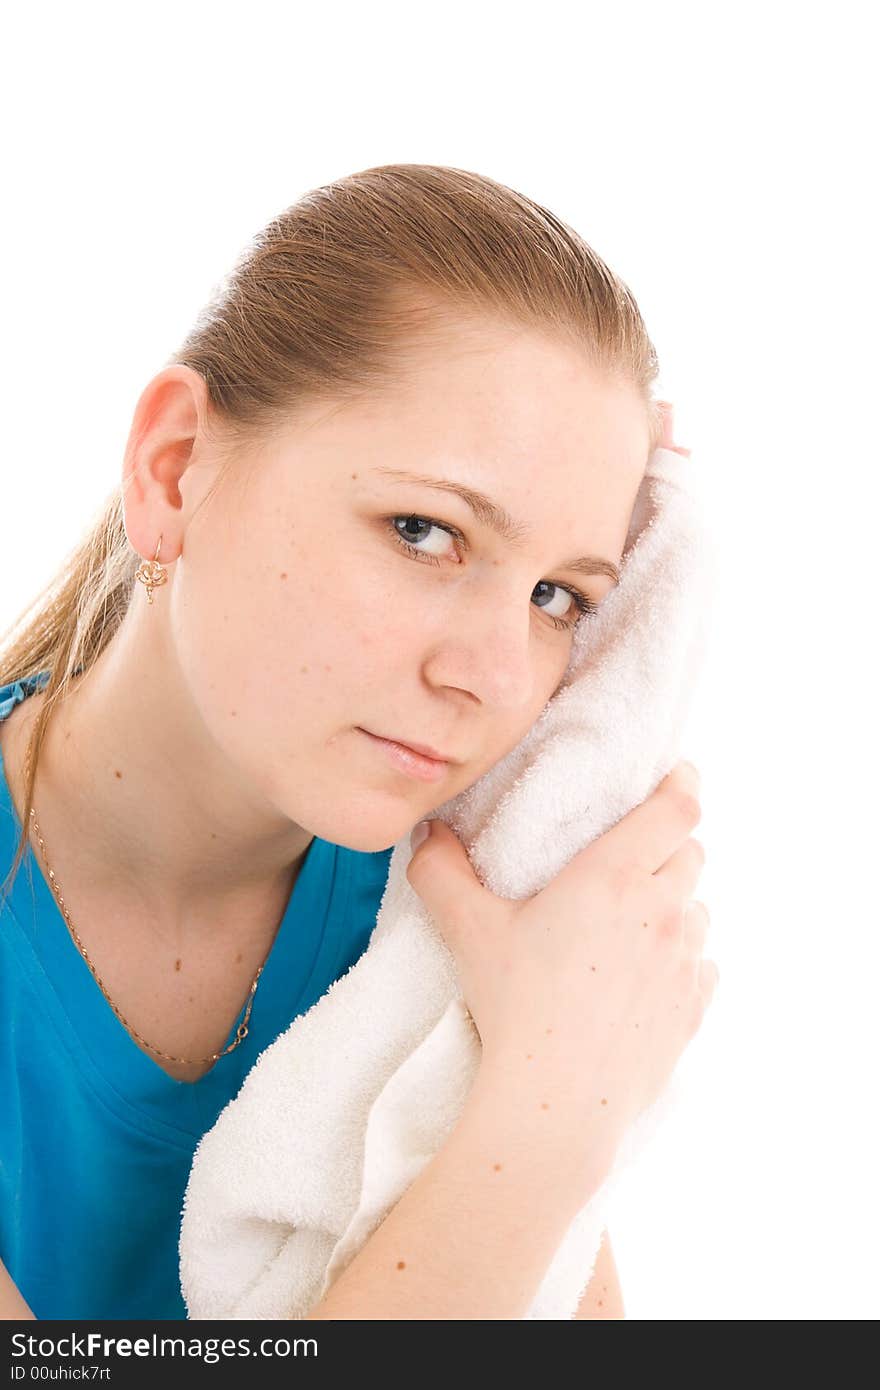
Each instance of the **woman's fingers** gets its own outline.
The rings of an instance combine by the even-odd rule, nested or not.
[[[681,454],[686,457],[690,456],[691,450],[682,446],[678,446],[673,442],[674,436],[674,408],[672,403],[664,401],[658,403],[661,409],[662,426],[659,446]]]

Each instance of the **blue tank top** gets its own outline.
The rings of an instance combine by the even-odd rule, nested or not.
[[[78,949],[30,844],[0,912],[0,1257],[37,1319],[186,1319],[180,1287],[178,1245],[183,1198],[197,1142],[237,1093],[259,1054],[356,962],[368,944],[385,886],[392,849],[362,853],[314,837],[304,859],[254,997],[247,1038],[194,1083],[177,1081],[142,1050],[115,1016]],[[0,753],[0,884],[10,869],[21,826],[6,780]],[[0,687],[0,720],[48,677],[46,673]],[[234,1041],[237,1020],[223,1046]]]

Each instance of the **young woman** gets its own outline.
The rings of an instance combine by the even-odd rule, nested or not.
[[[528,198],[465,170],[404,164],[370,169],[309,193],[258,234],[180,349],[139,395],[125,452],[122,485],[29,618],[12,629],[0,654],[0,854],[7,877],[0,906],[0,1255],[6,1314],[71,1319],[185,1317],[176,1264],[181,1202],[194,1149],[264,1048],[351,966],[369,942],[394,845],[438,805],[469,786],[521,740],[564,676],[574,627],[612,590],[644,465],[657,442],[672,447],[671,414],[650,396],[658,361],[631,293],[577,234]],[[702,860],[691,830],[696,796],[675,779],[616,829],[618,852],[653,866],[638,912],[656,926],[673,905],[682,920]],[[708,999],[713,969],[697,971],[705,913],[671,944],[691,973],[675,977],[687,1008],[616,1078],[618,1127],[673,1066]],[[490,959],[462,961],[472,1012],[494,1066],[481,1120],[509,1136],[505,1062],[516,1042],[507,1019]],[[332,1316],[457,1316],[446,1280],[427,1278],[411,1306],[383,1304],[383,1280],[358,1285],[363,1254],[346,1271]],[[493,1286],[487,1316],[520,1316],[554,1247],[519,1248],[500,1219],[493,1230],[513,1273]],[[461,849],[448,827],[413,859],[413,882],[428,902]],[[567,1138],[547,1122],[569,1206],[609,1145],[611,1115],[592,1155],[563,1156]],[[631,984],[638,963],[615,934],[610,976]],[[541,1079],[570,1098],[567,1058],[558,1055]],[[549,991],[564,963],[550,951],[531,967]],[[615,1316],[616,1302],[595,1286],[585,1316]],[[608,921],[624,890],[609,866]],[[607,1244],[595,1279],[614,1282]],[[574,930],[575,905],[560,912],[558,931]],[[422,1179],[394,1212],[412,1212]]]

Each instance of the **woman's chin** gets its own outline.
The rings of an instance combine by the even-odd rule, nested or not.
[[[407,838],[418,820],[431,813],[430,805],[421,810],[415,799],[409,805],[406,798],[377,792],[368,788],[344,794],[340,799],[341,804],[333,805],[329,794],[325,797],[319,810],[309,817],[309,828],[314,834],[327,841],[361,853],[373,853],[385,851]]]

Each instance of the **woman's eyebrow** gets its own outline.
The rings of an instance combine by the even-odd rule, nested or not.
[[[479,522],[491,529],[509,544],[518,545],[531,534],[531,529],[523,523],[516,522],[501,505],[480,491],[455,481],[381,466],[368,470],[383,475],[397,481],[406,481],[453,493],[466,503]],[[611,562],[600,557],[582,556],[565,561],[559,568],[577,571],[587,575],[603,575],[612,579],[617,586],[620,582],[619,569]]]

